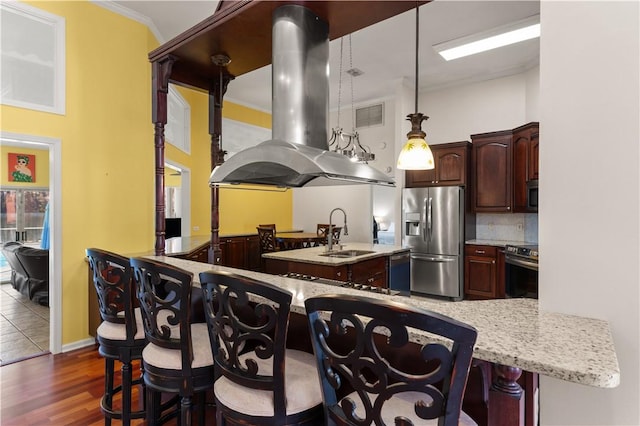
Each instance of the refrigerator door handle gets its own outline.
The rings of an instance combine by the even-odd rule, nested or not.
[[[424,220],[421,224],[423,228],[423,240],[425,243],[428,242],[428,224],[429,220],[428,209],[428,200],[426,197],[424,200]]]
[[[428,237],[427,241],[431,241],[432,231],[432,223],[433,225],[432,216],[432,202],[433,198],[429,196],[427,206],[427,219]]]
[[[457,260],[453,257],[437,257],[421,255],[412,254],[411,257],[420,260],[425,260],[435,262],[454,262]]]

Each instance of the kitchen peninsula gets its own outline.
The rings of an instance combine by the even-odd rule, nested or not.
[[[538,301],[533,299],[507,299],[451,302],[414,297],[394,296],[363,292],[359,290],[309,282],[292,278],[218,266],[170,257],[153,256],[153,258],[193,272],[195,286],[199,285],[198,274],[203,271],[216,270],[234,273],[270,283],[293,293],[292,313],[305,315],[304,302],[306,298],[329,293],[347,294],[389,299],[445,315],[471,325],[478,330],[478,337],[474,351],[474,359],[493,364],[493,385],[489,393],[488,416],[490,425],[525,424],[520,406],[526,397],[516,381],[522,372],[540,374],[574,383],[603,388],[613,388],[620,384],[620,370],[609,324],[602,320],[543,311],[538,308]],[[427,342],[430,337],[420,332],[414,332],[410,337],[413,342],[420,344]],[[531,413],[525,412],[528,419]]]
[[[392,286],[409,289],[409,249],[398,246],[363,243],[350,243],[328,253],[326,246],[322,246],[303,249],[280,251],[262,254],[265,261],[265,272],[272,274],[298,274],[354,283],[386,289]],[[406,270],[396,274],[401,266],[395,266],[392,259],[405,259],[404,266]],[[405,283],[398,283],[397,280],[405,280]]]

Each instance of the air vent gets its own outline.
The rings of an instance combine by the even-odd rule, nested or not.
[[[356,128],[369,127],[383,124],[384,111],[383,104],[379,104],[361,108],[356,109]]]

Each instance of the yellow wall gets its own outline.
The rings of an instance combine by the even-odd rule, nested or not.
[[[55,255],[61,259],[62,291],[62,344],[68,344],[88,338],[88,305],[89,289],[84,251],[88,247],[99,247],[121,253],[153,252],[155,237],[155,203],[153,127],[151,121],[151,68],[147,54],[159,44],[145,26],[86,1],[27,1],[31,5],[66,19],[66,115],[59,115],[0,105],[1,131],[55,138],[61,140],[62,172],[61,240],[62,252]],[[198,226],[202,235],[210,230],[210,190],[207,183],[210,172],[210,147],[207,118],[208,100],[206,94],[188,90],[181,90],[191,105],[192,119],[192,147],[190,157],[167,144],[166,158],[189,167],[192,173],[192,226]],[[283,228],[291,227],[291,194],[263,198],[264,194],[237,190],[242,193],[235,196],[221,195],[221,232],[255,231],[255,225],[268,218]],[[269,115],[225,105],[225,112],[235,114],[233,118],[264,126]]]
[[[48,150],[35,149],[2,145],[0,148],[0,186],[40,188],[47,188],[49,185],[49,154]],[[9,175],[13,170],[14,165],[8,163],[8,153],[26,154],[35,155],[35,170],[36,182],[13,182],[8,179]]]

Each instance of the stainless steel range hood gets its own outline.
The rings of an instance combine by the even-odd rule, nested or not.
[[[212,171],[209,181],[209,185],[226,184],[255,184],[285,187],[319,186],[364,183],[394,186],[394,180],[371,166],[352,162],[348,157],[328,150],[329,60],[328,24],[319,18],[307,8],[297,5],[285,5],[276,9],[273,16],[272,43],[272,139],[237,153]]]

